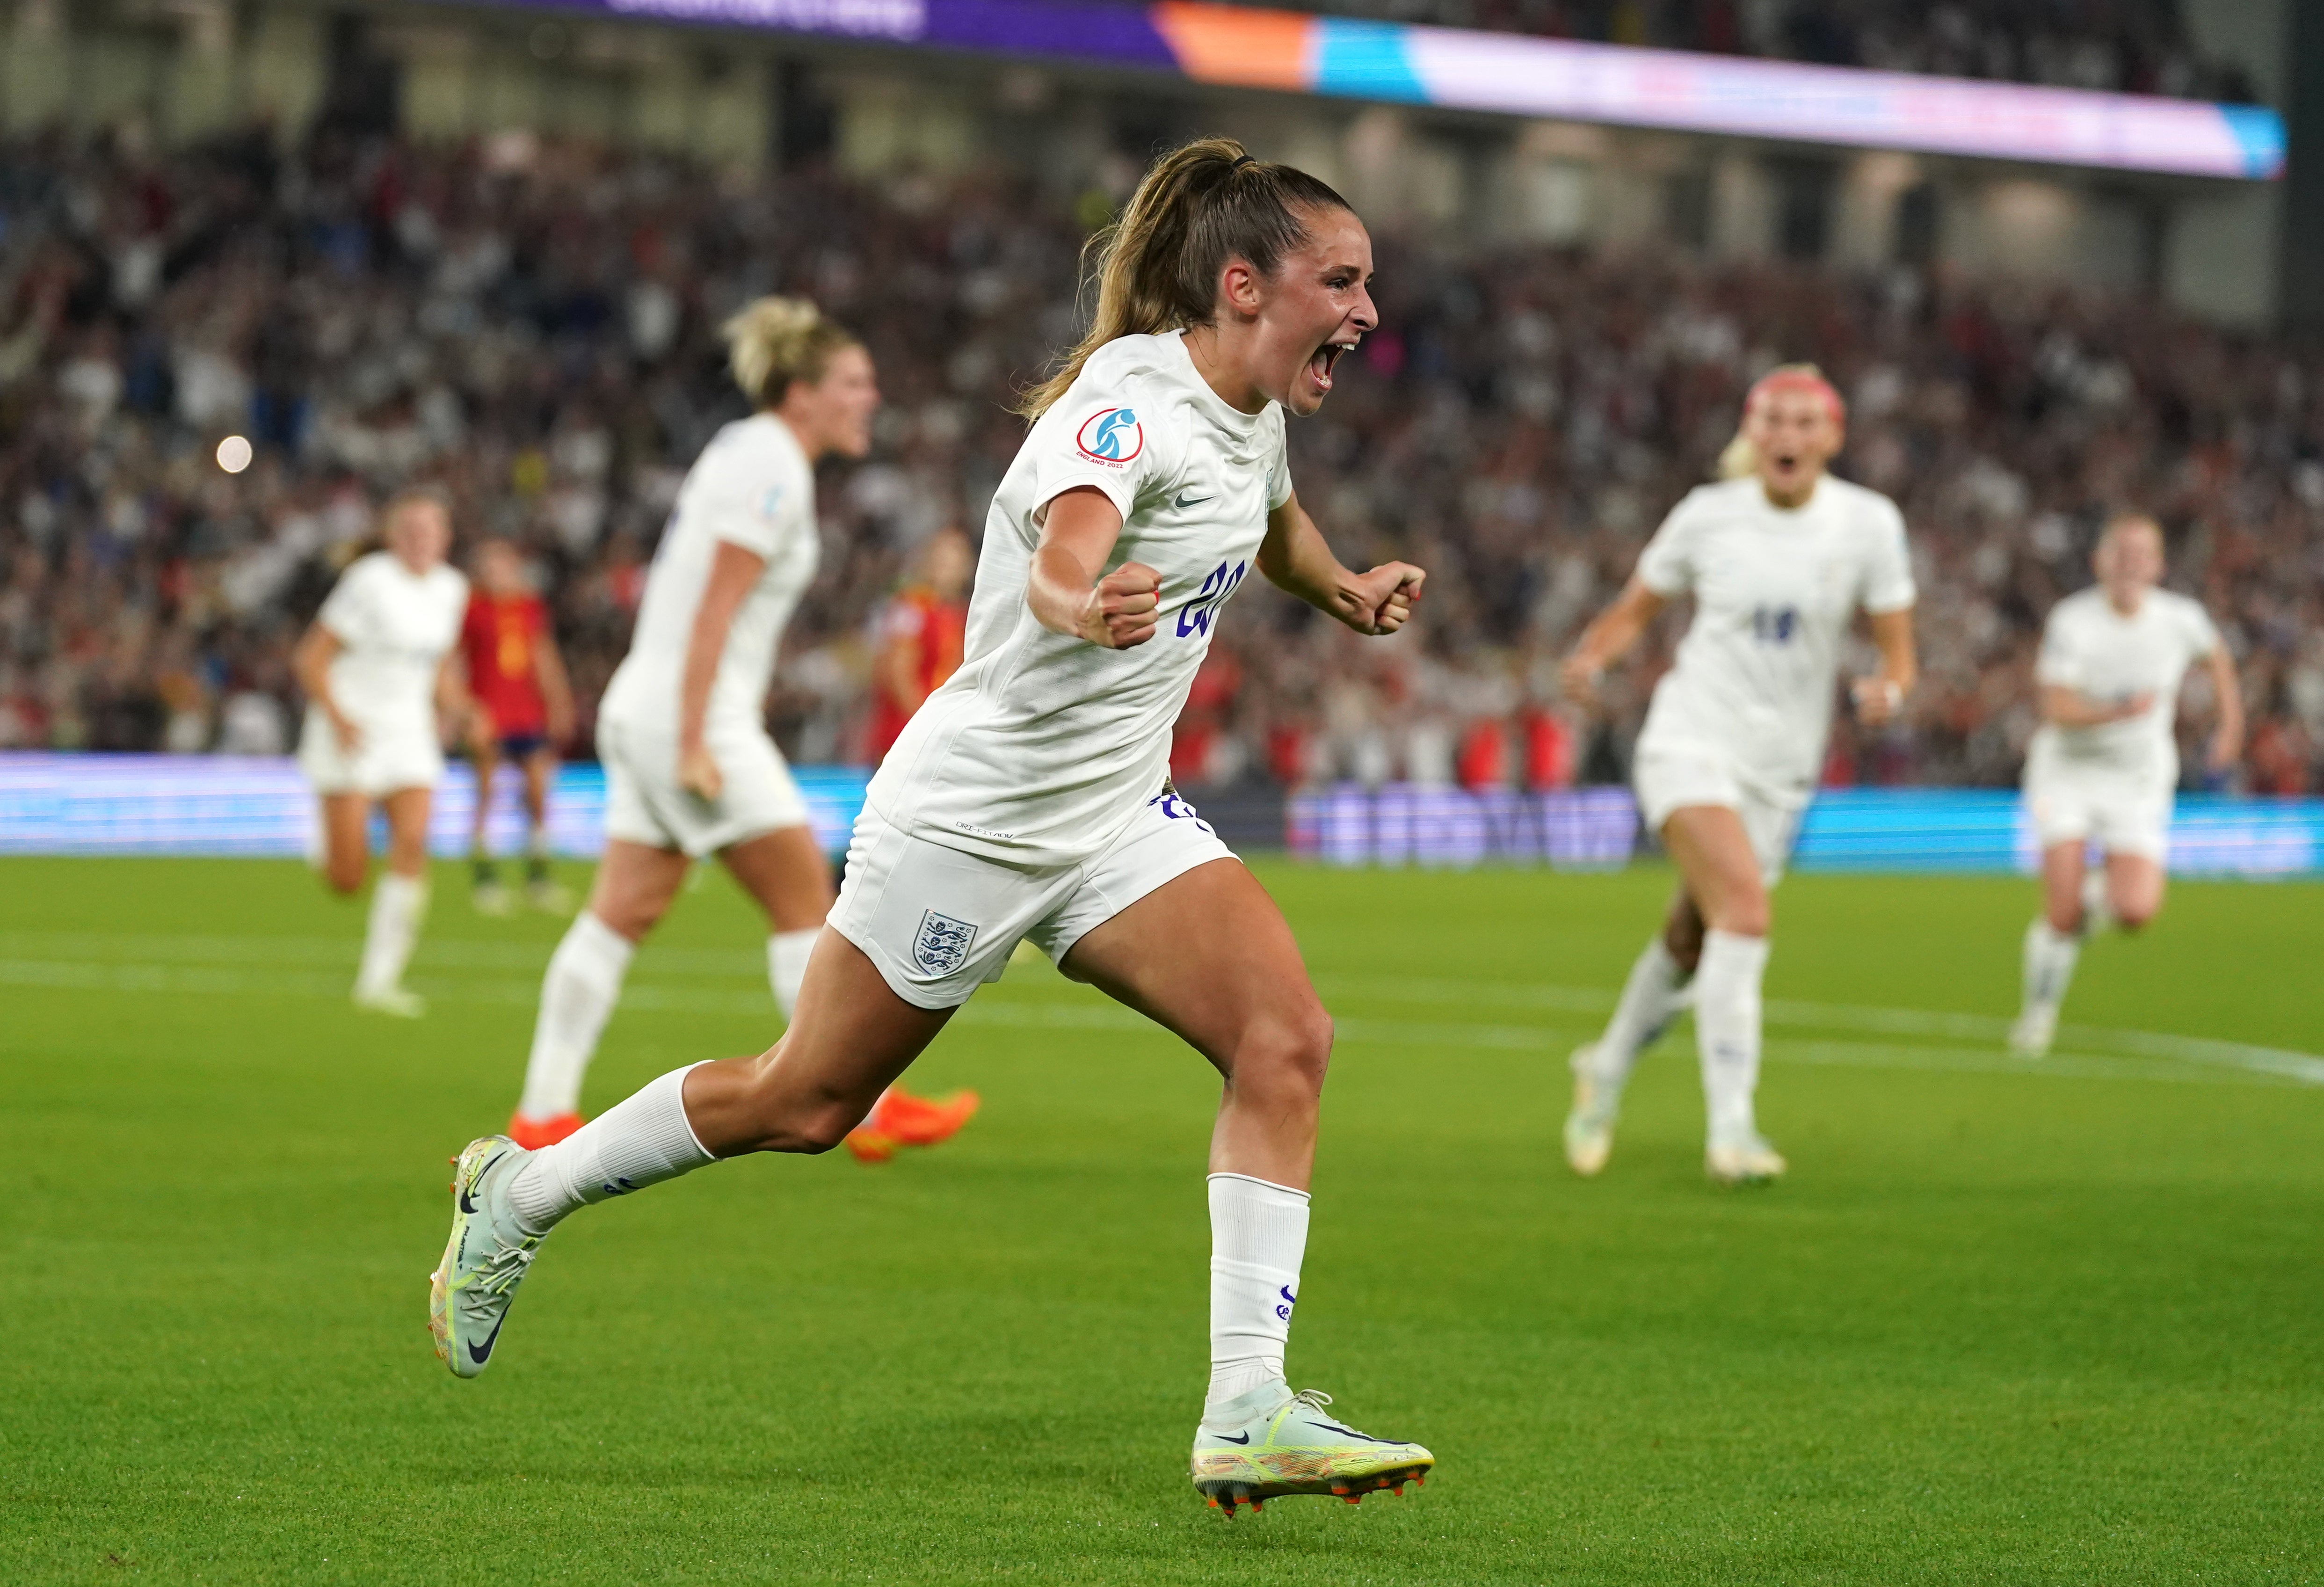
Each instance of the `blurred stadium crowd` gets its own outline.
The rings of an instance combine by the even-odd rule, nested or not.
[[[2246,103],[2257,100],[2252,83],[2238,67],[2208,59],[2189,36],[2178,0],[1245,0],[1249,4],[1396,21],[1956,77]]]
[[[258,134],[168,158],[53,140],[0,146],[0,745],[275,752],[296,728],[287,651],[390,485],[428,476],[455,493],[463,533],[517,536],[538,562],[583,705],[583,722],[622,650],[659,529],[696,449],[741,407],[724,376],[715,328],[735,305],[770,289],[811,293],[867,337],[888,399],[873,462],[827,476],[825,576],[794,627],[775,706],[779,736],[800,761],[848,760],[861,746],[874,612],[927,536],[955,521],[973,531],[1022,430],[1005,405],[1074,329],[1075,210],[995,177],[955,186],[891,180],[876,194],[818,173],[742,181],[673,162],[512,135],[456,150],[318,139],[291,156]],[[1471,253],[1386,236],[1379,292],[1385,317],[1321,417],[1294,426],[1296,482],[1346,558],[1407,556],[1433,573],[1416,642],[1369,646],[1251,582],[1183,721],[1176,761],[1186,780],[1557,782],[1618,779],[1658,662],[1616,679],[1609,721],[1583,720],[1555,698],[1553,658],[1625,577],[1662,512],[1711,468],[1750,376],[1782,357],[1819,360],[1851,397],[1855,424],[1841,470],[1900,499],[1914,531],[1927,679],[1904,729],[1872,743],[1841,732],[1829,775],[1838,781],[2008,782],[2031,727],[2030,654],[2049,603],[2080,584],[2099,518],[2112,503],[2145,504],[2170,528],[2175,583],[2209,602],[2243,660],[2255,722],[2250,786],[2285,792],[2316,786],[2324,749],[2324,362],[2175,319],[2149,302],[1930,278],[1514,248]],[[229,431],[256,441],[257,462],[228,475],[213,451]]]

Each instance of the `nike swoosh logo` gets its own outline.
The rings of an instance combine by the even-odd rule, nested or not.
[[[497,1335],[505,1323],[505,1312],[497,1322],[492,1333],[481,1344],[471,1342],[469,1350],[473,1363],[482,1364],[486,1361],[496,1341]]]
[[[458,1205],[462,1214],[475,1215],[479,1210],[471,1198],[469,1186],[463,1186],[459,1194]],[[476,1175],[475,1182],[478,1182],[507,1154],[499,1154]]]
[[[1173,506],[1181,510],[1214,499],[1209,495],[1189,496],[1183,494],[1173,503]]]
[[[1239,1436],[1218,1435],[1220,1442],[1246,1445],[1251,1442],[1251,1435],[1246,1434]]]
[[[1382,1440],[1338,1425],[1321,1421],[1317,1425],[1361,1441],[1386,1444],[1392,1441]]]

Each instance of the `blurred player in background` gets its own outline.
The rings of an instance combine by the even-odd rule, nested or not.
[[[1670,602],[1692,593],[1697,606],[1673,667],[1658,683],[1635,751],[1634,780],[1643,819],[1659,836],[1682,878],[1663,931],[1637,960],[1606,1033],[1573,1054],[1574,1103],[1564,1130],[1568,1161],[1577,1174],[1596,1175],[1608,1160],[1622,1089],[1639,1053],[1669,1022],[1691,978],[1707,1116],[1706,1170],[1720,1184],[1762,1182],[1780,1176],[1786,1164],[1757,1130],[1754,1103],[1761,1048],[1761,985],[1768,952],[1769,892],[1780,878],[1821,763],[1844,643],[1857,610],[1866,611],[1881,660],[1877,675],[1856,680],[1850,692],[1859,718],[1876,728],[1895,718],[1917,676],[1911,614],[1916,596],[1902,515],[1890,500],[1825,472],[1844,442],[1845,411],[1839,394],[1812,365],[1786,365],[1760,379],[1747,397],[1743,430],[1722,461],[1720,482],[1694,489],[1665,519],[1618,600],[1586,629],[1563,668],[1565,687],[1579,699],[1592,697],[1603,669],[1622,657]]]
[[[974,552],[965,533],[949,525],[927,540],[916,558],[913,577],[883,606],[877,618],[878,648],[873,661],[874,702],[867,736],[867,761],[879,765],[925,699],[956,670],[962,661],[967,610],[966,593],[974,570]]]
[[[558,1145],[530,1154],[497,1137],[472,1142],[458,1159],[454,1229],[430,1299],[440,1354],[463,1377],[485,1367],[516,1285],[549,1229],[576,1208],[753,1150],[827,1150],[1028,937],[1077,978],[1156,1020],[1199,1049],[1226,1079],[1210,1150],[1212,1383],[1190,1459],[1194,1487],[1227,1508],[1290,1491],[1357,1496],[1424,1473],[1429,1452],[1356,1434],[1325,1410],[1328,1396],[1288,1389],[1282,1361],[1305,1248],[1318,1106],[1332,1032],[1286,922],[1260,885],[1166,781],[1171,732],[1228,598],[1251,567],[1363,634],[1392,633],[1405,623],[1423,575],[1401,562],[1355,574],[1340,564],[1297,502],[1286,466],[1284,410],[1310,414],[1325,400],[1340,357],[1373,327],[1370,239],[1341,198],[1315,179],[1212,139],[1168,153],[1147,174],[1102,248],[1095,323],[1065,367],[1026,403],[1038,419],[995,496],[981,551],[965,664],[914,716],[870,789],[840,900],[812,960],[797,1020],[766,1056],[674,1069]],[[1125,1428],[1092,1459],[1114,1459]]]
[[[427,909],[427,835],[433,789],[444,770],[441,721],[458,722],[467,708],[452,660],[467,598],[467,580],[445,561],[453,537],[448,504],[439,494],[425,489],[402,492],[388,502],[380,517],[385,549],[359,557],[346,568],[294,652],[294,670],[309,702],[299,747],[299,763],[320,801],[321,869],[334,890],[349,895],[362,886],[368,863],[368,821],[374,805],[385,809],[389,831],[387,867],[374,891],[354,998],[358,1008],[412,1019],[425,1013],[424,999],[402,987],[402,978]]]
[[[558,764],[558,747],[571,735],[574,719],[573,697],[543,600],[532,588],[521,552],[506,539],[493,538],[479,546],[473,561],[475,578],[461,634],[467,687],[476,707],[471,714],[469,737],[476,785],[471,846],[475,907],[486,914],[506,914],[515,898],[500,881],[488,847],[487,819],[496,771],[503,758],[520,769],[527,819],[526,898],[537,909],[563,914],[570,901],[550,877],[547,801]]]
[[[767,916],[769,983],[786,1020],[793,1017],[810,953],[833,900],[829,867],[809,826],[808,809],[764,724],[764,704],[784,627],[815,577],[820,554],[813,468],[824,456],[864,457],[879,396],[871,358],[859,341],[804,300],[766,297],[750,305],[725,326],[733,374],[758,411],[721,429],[688,473],[649,575],[628,654],[607,686],[596,735],[607,778],[606,845],[589,900],[554,954],[547,973],[521,1097],[510,1126],[511,1138],[528,1147],[550,1145],[578,1129],[581,1084],[637,945],[668,910],[693,861],[715,854]],[[968,1093],[937,1103],[899,1093],[882,1098],[856,1155],[875,1161],[900,1144],[933,1144],[957,1130],[977,1105]]]
[[[2028,1058],[2047,1054],[2083,940],[2111,923],[2136,931],[2158,913],[2163,896],[2168,830],[2180,768],[2174,731],[2181,685],[2191,663],[2206,662],[2218,713],[2207,760],[2212,774],[2227,772],[2241,754],[2245,716],[2233,659],[2200,604],[2157,586],[2164,572],[2163,536],[2152,518],[2126,513],[2109,522],[2093,555],[2097,584],[2056,604],[2046,623],[2035,673],[2043,724],[2029,745],[2023,785],[2042,848],[2044,906],[2024,935],[2022,1011],[2009,1037],[2013,1050]],[[2103,852],[2103,869],[2085,868],[2092,845]]]

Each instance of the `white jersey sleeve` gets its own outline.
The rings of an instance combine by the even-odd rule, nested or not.
[[[316,622],[350,650],[366,648],[379,636],[383,592],[380,564],[372,557],[366,555],[350,565],[336,583],[317,614]]]
[[[1027,443],[1033,472],[1036,522],[1045,518],[1048,504],[1065,491],[1086,487],[1102,491],[1127,524],[1141,500],[1169,477],[1170,468],[1163,455],[1170,448],[1159,406],[1161,398],[1136,371],[1126,371],[1112,380],[1078,380],[1067,396],[1070,405],[1059,424],[1037,426]]]
[[[798,536],[815,533],[813,492],[800,489],[792,457],[784,450],[771,446],[728,447],[705,473],[696,506],[710,538],[736,546],[770,562]]]
[[[2082,690],[2088,687],[2085,647],[2079,643],[2080,631],[2073,620],[2073,609],[2064,601],[2053,606],[2044,624],[2035,666],[2035,678],[2038,685]]]
[[[1868,614],[1886,614],[1908,609],[1915,605],[1917,597],[1904,521],[1901,511],[1886,496],[1872,496],[1862,585],[1858,593],[1858,604]]]
[[[2220,633],[2205,608],[2196,600],[2181,598],[2177,604],[2181,628],[2186,637],[2187,653],[2190,660],[2207,659],[2218,650],[2223,642]]]
[[[1648,590],[1665,600],[1674,600],[1694,591],[1698,571],[1695,564],[1701,538],[1696,532],[1702,494],[1700,489],[1686,495],[1669,513],[1640,557],[1636,570],[1637,577]]]

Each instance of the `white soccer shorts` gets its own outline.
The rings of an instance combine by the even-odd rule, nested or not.
[[[1784,874],[1796,835],[1802,809],[1770,796],[1738,776],[1729,758],[1715,752],[1641,749],[1634,758],[1633,782],[1644,822],[1658,836],[1672,813],[1685,807],[1711,806],[1734,809],[1740,818],[1765,885],[1773,890]]]
[[[297,756],[300,770],[318,795],[356,794],[372,800],[409,789],[433,789],[446,770],[442,752],[432,733],[427,730],[364,731],[359,748],[351,754],[343,747],[334,728],[319,709],[310,707],[305,715]]]
[[[902,832],[866,806],[854,826],[844,884],[826,923],[868,955],[898,996],[919,1008],[945,1010],[964,1002],[982,983],[1000,979],[1019,940],[1028,940],[1058,963],[1083,936],[1153,891],[1201,864],[1236,857],[1190,804],[1168,791],[1156,795],[1110,847],[1088,862],[1065,867],[1019,867],[966,853]]]
[[[2161,863],[2165,859],[2174,797],[2172,786],[2156,780],[2070,765],[2028,763],[2024,788],[2040,844],[2043,851],[2061,844],[2095,842],[2106,853],[2137,856]]]
[[[607,780],[605,836],[702,858],[768,832],[810,824],[807,807],[779,751],[763,732],[752,727],[710,729],[705,742],[723,774],[721,798],[709,801],[678,786],[676,730],[651,733],[612,723],[600,723],[596,743]]]

